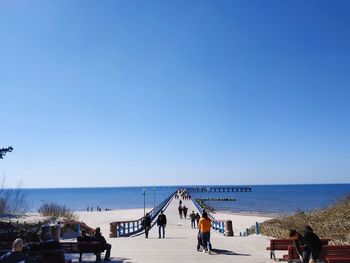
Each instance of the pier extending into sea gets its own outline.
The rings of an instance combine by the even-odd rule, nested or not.
[[[155,263],[202,262],[218,262],[222,263],[229,262],[245,262],[249,263],[270,262],[266,249],[269,243],[267,237],[253,235],[246,237],[235,236],[233,237],[226,237],[216,232],[212,232],[211,239],[213,250],[212,256],[206,253],[196,251],[198,229],[192,229],[190,219],[180,219],[178,211],[179,200],[175,199],[171,199],[164,212],[167,217],[167,222],[165,238],[158,238],[158,229],[156,225],[151,229],[148,240],[142,235],[134,237],[128,237],[108,238],[108,242],[112,244],[112,262],[125,263],[133,263],[137,262],[144,263]],[[188,213],[199,211],[191,200],[183,200],[181,204],[188,206]]]
[[[249,187],[188,187],[190,188],[186,188],[187,192],[191,193],[210,192],[251,192],[253,188]]]

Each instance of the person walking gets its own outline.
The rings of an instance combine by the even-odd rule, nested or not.
[[[165,229],[167,222],[166,216],[163,213],[163,211],[161,211],[159,216],[158,217],[157,222],[159,234],[159,238],[161,238],[161,231],[162,229],[163,238],[165,238]]]
[[[195,218],[197,225],[198,228],[200,226],[198,226],[200,218],[200,217],[199,213],[196,213]]]
[[[142,222],[142,226],[144,227],[145,233],[145,238],[148,238],[149,231],[151,227],[151,219],[149,213],[146,213],[146,214],[143,219]]]
[[[195,224],[196,218],[196,216],[193,210],[192,212],[189,216],[191,220],[191,226],[192,230],[194,228],[196,228],[196,222]]]
[[[294,240],[295,246],[299,256],[301,262],[306,263],[315,263],[319,256],[322,249],[322,244],[320,239],[309,227],[309,230],[305,229],[306,230],[296,230],[294,229],[290,231],[290,235],[289,235],[291,240]],[[302,251],[300,247],[301,244],[305,244],[304,248]]]
[[[210,234],[210,232],[212,225],[211,221],[208,217],[208,215],[205,211],[202,215],[202,216],[199,221],[198,227],[201,233],[203,249],[203,252],[208,252],[210,255],[211,253]]]
[[[178,210],[180,218],[181,220],[182,218],[183,209],[181,205],[179,205]]]
[[[186,219],[187,215],[188,208],[184,205],[182,209],[183,211],[184,218]]]

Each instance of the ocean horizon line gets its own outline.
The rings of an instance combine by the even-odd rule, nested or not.
[[[124,185],[120,186],[83,186],[61,187],[24,187],[22,186],[19,188],[24,189],[32,190],[49,189],[104,189],[125,188],[150,188],[154,187],[159,188],[165,187],[172,188],[176,187],[180,188],[185,187],[214,187],[227,186],[244,187],[267,186],[299,186],[316,185],[314,186],[321,185],[350,185],[350,182],[346,183],[290,183],[282,184],[284,183],[274,184],[217,184],[195,185],[142,185],[128,186]],[[4,189],[16,189],[18,188],[10,187],[8,188],[4,187]]]

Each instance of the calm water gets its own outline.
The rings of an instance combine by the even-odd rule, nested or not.
[[[252,186],[252,192],[242,193],[200,193],[192,194],[193,197],[201,197],[205,198],[212,197],[232,197],[238,199],[234,202],[217,202],[211,201],[209,204],[217,210],[226,210],[236,212],[282,213],[288,213],[300,210],[309,210],[328,206],[340,198],[350,193],[350,184],[328,184],[326,185],[284,185],[262,186]],[[48,202],[53,201],[64,205],[73,210],[85,210],[89,206],[115,209],[138,208],[143,208],[143,187],[118,187],[114,188],[66,188],[44,189],[24,189],[27,198],[31,205],[31,211],[37,211],[38,207],[44,202]],[[154,203],[157,204],[179,187],[145,187],[146,191],[146,207],[153,207]]]

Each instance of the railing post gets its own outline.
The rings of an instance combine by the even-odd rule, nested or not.
[[[117,233],[117,237],[120,237],[120,224],[121,223],[117,222],[117,228],[116,226]]]

